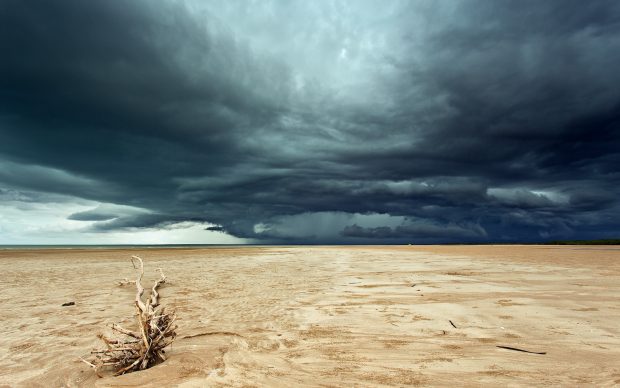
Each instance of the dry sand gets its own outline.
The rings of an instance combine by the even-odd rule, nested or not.
[[[403,246],[399,247],[268,247],[190,249],[0,250],[0,322],[3,332],[0,344],[0,386],[199,386],[351,387],[427,385],[434,386],[548,386],[611,386],[620,384],[620,249],[611,247],[541,246]],[[162,303],[176,308],[179,318],[179,335],[166,362],[151,369],[118,377],[97,378],[89,367],[77,359],[101,344],[95,336],[113,322],[122,322],[127,327],[133,326],[132,286],[118,287],[117,280],[134,275],[128,257],[138,253],[145,259],[148,283],[157,278],[156,267],[162,267],[171,281],[162,288]],[[540,355],[501,349],[498,345],[547,353]],[[60,307],[73,300],[74,306]]]

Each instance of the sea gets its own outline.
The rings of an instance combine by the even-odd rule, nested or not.
[[[99,245],[77,244],[70,244],[68,245],[0,245],[0,250],[4,250],[45,249],[129,249],[133,248],[142,249],[151,249],[174,248],[184,249],[189,248],[228,248],[255,246],[274,246],[267,244],[136,244]]]

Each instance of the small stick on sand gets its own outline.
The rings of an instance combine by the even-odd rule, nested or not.
[[[455,328],[457,328],[455,324],[450,320],[449,319],[449,323]]]
[[[545,352],[538,352],[530,351],[513,347],[498,345],[496,347],[504,349],[522,352],[534,354],[544,355],[547,353]]]
[[[122,287],[123,286],[130,284],[135,284],[135,282],[134,280],[130,280],[127,278],[122,279],[124,280],[118,281],[118,285]]]

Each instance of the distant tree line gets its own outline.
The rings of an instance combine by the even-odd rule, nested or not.
[[[596,239],[594,240],[562,240],[546,242],[545,244],[552,245],[620,245],[620,239]]]

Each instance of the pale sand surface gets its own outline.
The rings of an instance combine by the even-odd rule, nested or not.
[[[620,384],[620,249],[612,247],[544,246],[403,246],[395,247],[247,247],[196,249],[0,250],[0,322],[3,334],[0,343],[0,386],[201,386],[352,387],[425,385],[432,386],[611,386]],[[162,303],[177,308],[179,335],[166,362],[146,371],[115,377],[97,378],[91,369],[77,359],[100,345],[96,335],[114,321],[133,326],[133,286],[118,287],[117,281],[134,275],[129,256],[138,253],[145,259],[148,285],[158,277],[155,268],[162,267],[171,281],[161,289]],[[497,344],[548,353],[541,355],[499,349]],[[71,300],[76,306],[60,307]]]

